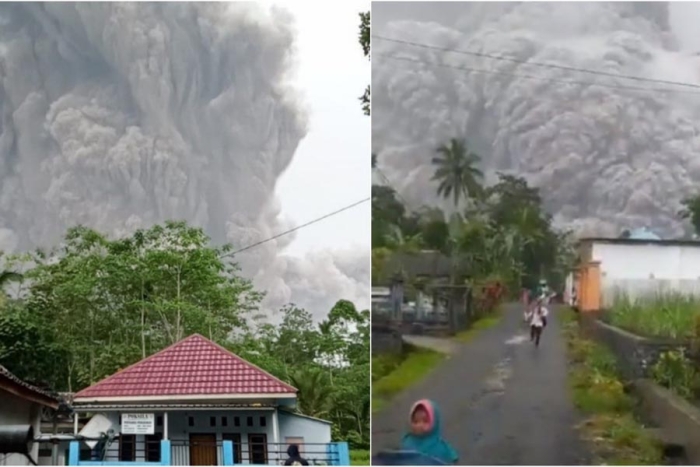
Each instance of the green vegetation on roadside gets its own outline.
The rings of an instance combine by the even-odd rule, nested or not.
[[[632,300],[625,293],[616,296],[607,318],[610,324],[638,335],[654,338],[669,338],[687,341],[692,349],[697,349],[700,342],[700,298],[675,292],[667,292]],[[700,400],[700,370],[697,362],[682,346],[662,353],[651,369],[650,375],[654,381],[689,401],[694,403]]]
[[[617,294],[608,315],[610,324],[643,336],[674,338],[691,338],[697,336],[700,326],[700,298],[683,295],[679,293],[662,293],[633,300],[623,293]]]
[[[370,465],[370,450],[350,450],[350,465]]]
[[[502,317],[501,313],[497,313],[479,319],[472,324],[470,328],[457,334],[454,338],[454,340],[464,343],[469,341],[482,331],[493,327],[499,323]]]
[[[563,322],[563,331],[567,339],[570,374],[569,374],[574,403],[587,417],[579,427],[583,437],[589,444],[595,457],[593,463],[609,465],[658,465],[662,463],[663,457],[662,447],[635,417],[634,411],[636,403],[635,399],[627,393],[618,373],[615,357],[607,348],[600,344],[580,337],[575,312],[567,312]]]
[[[372,357],[372,412],[378,412],[390,398],[405,389],[421,380],[447,357],[441,353],[426,349],[406,345],[402,355],[390,354]]]

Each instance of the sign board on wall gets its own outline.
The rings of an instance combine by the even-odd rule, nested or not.
[[[121,414],[121,434],[138,435],[150,435],[155,433],[155,415],[152,413],[139,413],[135,414]]]

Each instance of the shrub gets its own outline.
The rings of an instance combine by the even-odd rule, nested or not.
[[[664,352],[660,356],[657,362],[652,368],[652,376],[655,381],[668,388],[685,398],[691,400],[695,399],[700,392],[700,374],[694,362],[689,359],[682,348],[677,350]]]

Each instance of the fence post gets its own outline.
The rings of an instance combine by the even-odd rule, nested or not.
[[[350,466],[350,459],[349,446],[347,442],[338,442],[337,444],[338,464],[336,465],[343,466]]]
[[[80,457],[79,458],[80,452],[79,441],[71,441],[69,445],[69,466],[78,466]]]
[[[233,444],[231,440],[223,440],[223,461],[222,465],[227,466],[234,466],[234,449]]]
[[[337,466],[341,465],[339,462],[337,443],[332,442],[327,444],[326,449],[327,452],[328,464],[333,466]]]
[[[172,465],[171,459],[172,459],[171,443],[170,440],[161,440],[160,444],[161,454],[161,465],[168,466]]]

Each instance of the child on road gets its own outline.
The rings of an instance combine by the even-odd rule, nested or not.
[[[438,460],[447,464],[456,464],[458,460],[458,456],[455,450],[441,437],[441,421],[439,409],[433,401],[424,399],[415,403],[412,408],[410,414],[410,431],[402,438],[401,446],[402,450],[415,451]]]
[[[542,332],[547,323],[546,319],[548,314],[548,310],[544,305],[542,299],[538,300],[535,308],[532,312],[530,318],[530,324],[531,334],[530,332],[531,341],[534,341],[536,346],[539,346],[539,344]]]

